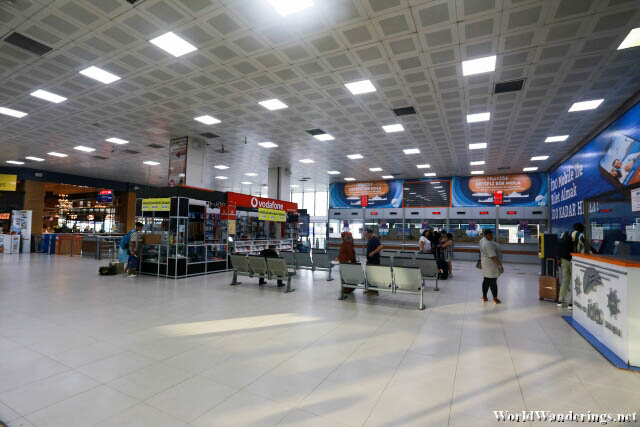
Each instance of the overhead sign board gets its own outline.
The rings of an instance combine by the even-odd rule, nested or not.
[[[97,201],[102,204],[108,204],[113,203],[113,199],[114,199],[112,190],[103,190],[98,193]]]
[[[286,212],[283,210],[279,210],[264,208],[258,208],[258,219],[261,220],[279,222],[286,222]]]
[[[149,198],[147,199],[142,199],[142,211],[170,211],[171,198]]]
[[[0,174],[0,191],[16,191],[17,179],[17,175],[4,174]]]
[[[227,196],[227,203],[230,205],[234,205],[238,207],[257,209],[261,208],[266,209],[280,210],[288,212],[298,212],[297,204],[295,203],[273,199],[257,197],[239,193],[229,192]]]

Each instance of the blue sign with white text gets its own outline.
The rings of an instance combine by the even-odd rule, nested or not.
[[[385,181],[358,182],[350,183],[335,183],[330,185],[329,193],[330,193],[329,208],[361,208],[362,196],[367,196],[367,207],[372,208],[397,208],[402,207],[403,187],[402,180],[389,180]]]
[[[511,174],[487,176],[454,177],[452,181],[452,198],[453,206],[488,206],[495,205],[494,194],[498,191],[502,191],[502,204],[506,206],[547,206],[548,202],[547,179],[547,174],[542,173],[534,174]]]

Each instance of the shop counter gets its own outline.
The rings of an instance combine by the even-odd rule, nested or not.
[[[588,332],[585,337],[606,356],[616,355],[617,359],[628,367],[640,367],[640,262],[605,256],[585,254],[573,254],[572,265],[572,287],[574,306],[572,317],[574,327],[581,332],[581,328]],[[607,357],[615,364],[615,358]]]

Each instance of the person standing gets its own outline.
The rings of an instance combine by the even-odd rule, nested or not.
[[[124,248],[127,252],[128,257],[126,269],[126,278],[135,278],[139,263],[138,253],[141,248],[141,243],[142,239],[141,232],[143,228],[143,224],[140,222],[136,222],[135,229],[133,229],[122,238],[125,240],[125,246]]]
[[[373,231],[371,228],[367,228],[364,233],[364,237],[368,239],[366,256],[367,260],[367,264],[380,265],[380,253],[383,249],[383,246],[377,236],[373,235]],[[365,291],[365,295],[370,296],[377,296],[379,291],[372,290]]]
[[[448,276],[452,278],[452,262],[454,250],[453,241],[453,233],[442,233],[443,238],[440,245],[441,250],[443,254],[444,259],[447,263],[448,269]]]
[[[491,289],[494,304],[500,304],[501,302],[498,298],[497,278],[505,271],[502,264],[502,254],[498,245],[493,239],[493,231],[490,229],[485,229],[479,244],[481,259],[480,258],[483,277],[482,290],[483,294],[482,301],[484,302],[488,301],[487,294],[488,290]]]
[[[355,250],[353,241],[352,232],[345,231],[341,233],[342,243],[340,246],[339,253],[337,260],[341,263],[353,263],[357,262],[356,259]]]
[[[572,257],[571,253],[574,251],[574,246],[571,232],[566,232],[561,235],[561,239],[558,242],[558,261],[561,267],[562,273],[562,281],[559,293],[559,297],[557,306],[561,307],[566,306],[571,310],[572,308],[572,295],[571,291],[572,267],[571,261]],[[567,300],[567,294],[569,294],[568,301]]]
[[[581,223],[574,223],[573,226],[573,230],[571,234],[571,238],[573,242],[574,252],[577,253],[586,253],[586,247],[584,233],[584,225]]]
[[[431,229],[427,229],[422,232],[421,238],[420,236],[419,241],[419,252],[422,254],[432,253],[431,240],[431,233],[432,233]]]

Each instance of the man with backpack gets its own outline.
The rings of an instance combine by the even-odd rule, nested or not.
[[[140,248],[139,243],[141,239],[140,233],[143,228],[143,224],[139,222],[136,222],[135,227],[120,239],[121,259],[124,263],[122,253],[126,253],[126,271],[125,273],[127,278],[132,278],[136,277],[135,271],[137,271],[139,262],[138,260],[137,253]]]
[[[559,294],[559,301],[557,305],[560,307],[568,307],[569,310],[572,310],[572,295],[571,291],[572,265],[571,261],[572,257],[571,253],[585,253],[584,225],[580,223],[574,223],[572,231],[563,233],[558,243],[558,261],[562,270],[562,282]]]

